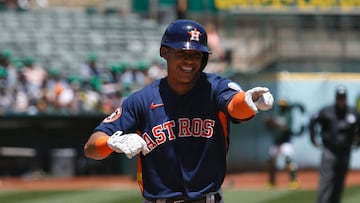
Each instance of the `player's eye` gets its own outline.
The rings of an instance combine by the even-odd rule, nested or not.
[[[202,57],[202,53],[200,52],[196,52],[189,54],[189,57],[193,59],[201,59]]]

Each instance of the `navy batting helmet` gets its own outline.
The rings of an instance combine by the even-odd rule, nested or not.
[[[203,52],[202,65],[202,69],[204,69],[207,63],[208,59],[208,54],[211,53],[207,46],[207,34],[205,29],[202,25],[195,21],[186,19],[179,19],[181,20],[176,20],[169,25],[165,31],[162,37],[161,43],[161,47],[164,46],[176,49],[185,50],[194,50]],[[162,56],[161,51],[159,56]]]

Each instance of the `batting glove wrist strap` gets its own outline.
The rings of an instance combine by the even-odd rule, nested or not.
[[[141,152],[145,155],[149,152],[145,141],[142,137],[137,134],[133,133],[125,134],[124,135],[122,131],[116,131],[107,141],[108,146],[118,153],[125,153],[128,158],[130,159],[136,155]]]
[[[96,140],[96,141],[95,145],[97,153],[103,155],[101,156],[105,156],[105,157],[111,154],[114,151],[108,146],[107,142],[109,138],[109,136],[102,136],[100,137]]]

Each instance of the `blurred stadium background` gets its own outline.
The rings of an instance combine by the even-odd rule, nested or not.
[[[338,0],[328,1],[306,0],[213,0],[185,1],[187,9],[181,13],[176,0],[19,0],[0,0],[0,48],[1,52],[0,83],[0,176],[22,176],[26,177],[55,176],[59,177],[117,174],[134,174],[135,162],[123,156],[113,155],[103,161],[93,161],[83,157],[82,148],[93,128],[121,102],[131,92],[164,75],[164,62],[158,55],[161,36],[167,24],[181,15],[197,20],[207,26],[212,24],[220,41],[214,49],[215,55],[211,57],[206,71],[220,74],[238,81],[244,89],[264,85],[269,86],[276,99],[280,98],[303,105],[305,112],[295,112],[294,130],[307,125],[310,116],[322,106],[333,102],[335,86],[342,84],[348,88],[349,104],[360,108],[360,3],[356,0]],[[260,171],[266,168],[268,149],[271,139],[262,122],[262,117],[271,112],[264,112],[252,121],[232,127],[229,157],[229,171]],[[307,129],[294,139],[296,159],[301,169],[314,169],[319,165],[320,151],[311,146]],[[355,149],[350,168],[355,170],[360,168],[360,151]],[[89,63],[97,64],[97,69],[89,69]]]

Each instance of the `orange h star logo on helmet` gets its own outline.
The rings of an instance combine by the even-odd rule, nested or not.
[[[200,40],[199,37],[203,34],[195,28],[194,29],[194,30],[188,32],[191,36],[190,40],[200,41],[198,40]]]

